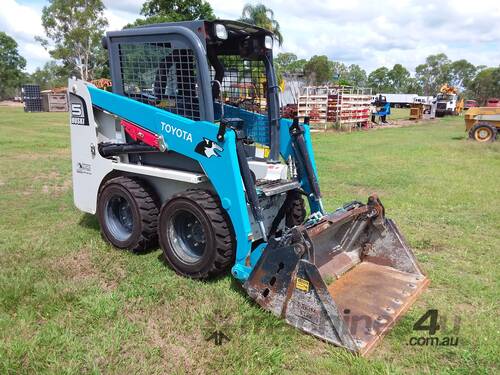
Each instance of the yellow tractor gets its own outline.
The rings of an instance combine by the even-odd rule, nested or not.
[[[475,107],[468,110],[465,115],[465,120],[466,130],[469,134],[469,138],[473,139],[479,142],[491,142],[495,140],[500,127],[500,107]]]

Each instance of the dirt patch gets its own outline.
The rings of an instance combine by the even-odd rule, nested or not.
[[[198,337],[185,330],[180,331],[182,325],[174,323],[179,314],[178,309],[170,304],[164,304],[145,310],[138,306],[140,302],[126,307],[125,316],[130,320],[142,326],[144,331],[144,338],[148,346],[159,350],[160,354],[165,366],[163,370],[167,373],[174,373],[184,371],[187,373],[194,373],[195,361],[199,359],[196,353],[201,349],[198,344],[204,342],[203,337]],[[126,354],[139,359],[145,354],[140,351],[132,347],[132,351]],[[173,357],[176,361],[170,361]]]
[[[55,259],[57,260],[51,259],[51,263],[50,268],[59,273],[64,277],[78,284],[93,282],[97,282],[104,291],[112,291],[117,288],[121,280],[125,278],[126,274],[125,270],[118,266],[113,266],[113,278],[111,279],[98,268],[92,261],[90,251],[84,248],[77,252]]]
[[[147,346],[158,350],[161,358],[162,372],[167,373],[176,373],[199,374],[210,372],[211,366],[217,362],[217,356],[224,356],[224,350],[230,350],[232,341],[227,342],[222,346],[217,346],[209,340],[210,335],[217,331],[222,332],[231,332],[236,330],[224,329],[223,325],[232,325],[232,316],[221,316],[217,308],[206,310],[214,301],[200,295],[201,301],[192,297],[179,297],[174,300],[145,308],[140,298],[130,303],[125,307],[124,315],[131,321],[143,327],[143,337]],[[132,352],[127,354],[139,358],[145,354]],[[196,305],[192,305],[193,299],[197,300]],[[218,319],[226,320],[222,322]]]
[[[438,122],[438,119],[422,120],[411,120],[401,119],[399,120],[393,120],[383,125],[375,124],[370,123],[369,126],[360,128],[352,129],[340,130],[333,128],[333,124],[328,124],[327,128],[312,128],[310,133],[336,132],[341,133],[349,133],[359,131],[367,131],[384,129],[389,128],[398,128],[424,124],[429,124]]]
[[[422,240],[417,240],[412,243],[412,247],[421,251],[433,253],[436,252],[440,252],[446,250],[446,246],[442,244],[432,240],[428,239],[420,239]]]
[[[18,102],[7,100],[3,101],[0,101],[0,106],[11,107],[22,107],[25,105],[21,102]]]
[[[435,119],[423,120],[413,120],[399,119],[401,120],[397,120],[391,121],[387,124],[380,126],[375,126],[374,129],[392,128],[396,128],[405,127],[424,124],[430,124],[435,123],[439,120]]]
[[[42,188],[42,192],[45,194],[50,194],[56,196],[56,197],[61,195],[68,191],[71,187],[72,183],[71,179],[67,179],[63,181],[61,182],[63,183],[58,183],[54,185],[43,185]]]

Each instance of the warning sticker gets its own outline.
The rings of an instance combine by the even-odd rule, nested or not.
[[[296,289],[303,290],[301,291],[308,292],[309,290],[309,281],[301,278],[297,278],[296,281]]]

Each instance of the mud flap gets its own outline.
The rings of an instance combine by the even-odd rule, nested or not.
[[[385,218],[383,207],[377,197],[371,197],[367,205],[357,204],[350,205],[348,210],[341,210],[312,225],[295,227],[278,242],[271,240],[244,286],[248,294],[263,308],[284,319],[291,325],[307,333],[356,353],[364,355],[371,351],[379,340],[383,337],[423,291],[429,282],[418,266],[416,260],[396,226],[391,220]]]

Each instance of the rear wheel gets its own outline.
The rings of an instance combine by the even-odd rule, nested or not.
[[[193,278],[203,279],[218,275],[226,271],[233,261],[234,256],[235,242],[228,216],[223,209],[217,196],[208,191],[200,190],[190,190],[176,195],[161,208],[159,220],[159,242],[164,254],[166,262],[179,274]]]
[[[487,123],[479,123],[471,129],[469,133],[469,137],[479,142],[491,142],[495,140],[497,136],[497,129],[493,126]]]
[[[157,196],[146,183],[138,179],[126,177],[119,177],[107,181],[101,189],[98,197],[97,212],[103,238],[118,248],[139,251],[145,250],[153,246],[157,243],[157,223],[159,211],[159,206]]]

